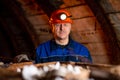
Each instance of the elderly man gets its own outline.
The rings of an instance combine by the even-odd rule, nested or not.
[[[53,12],[51,16],[49,21],[50,23],[52,32],[54,37],[53,39],[43,43],[39,45],[36,49],[36,57],[35,62],[38,63],[48,62],[57,61],[64,62],[68,61],[79,62],[92,63],[92,59],[90,54],[87,48],[81,44],[71,39],[71,37],[69,36],[71,29],[72,24],[73,22],[71,18],[70,18],[71,16],[69,12],[63,9],[59,9],[61,10],[57,10]]]

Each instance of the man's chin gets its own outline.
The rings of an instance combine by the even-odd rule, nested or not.
[[[65,40],[67,38],[63,37],[58,37],[59,40]]]

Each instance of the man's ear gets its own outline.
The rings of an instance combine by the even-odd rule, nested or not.
[[[51,27],[51,32],[54,33],[54,27],[55,29],[54,24],[49,25],[51,26],[50,29]]]

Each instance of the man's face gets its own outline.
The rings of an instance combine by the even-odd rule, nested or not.
[[[55,38],[60,39],[62,39],[60,40],[68,38],[71,30],[71,23],[58,23],[54,24],[54,26],[52,28],[53,33]]]

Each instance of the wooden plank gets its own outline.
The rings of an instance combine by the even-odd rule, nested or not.
[[[120,12],[120,0],[109,0],[109,1],[111,5],[115,11],[116,12]]]
[[[120,34],[119,36],[120,32],[120,25],[119,27],[115,27],[114,29],[117,36],[118,41],[120,41]]]
[[[89,17],[87,18],[77,19],[73,21],[73,26],[72,24],[73,28],[72,26],[72,31],[84,31],[87,30],[85,31],[90,30],[95,30],[101,28],[100,27],[100,26],[96,21],[95,17]],[[99,27],[100,28],[98,28],[98,27]]]
[[[105,42],[107,43],[97,42],[95,43],[90,43],[86,44],[86,46],[89,50],[92,56],[107,56],[108,55],[109,57],[110,52],[107,51],[110,50],[109,43]],[[108,57],[108,59],[109,59],[109,58]]]
[[[93,16],[94,18],[94,16],[92,12],[88,6],[86,5],[81,5],[79,6],[72,7],[68,9],[67,9],[71,14],[73,19],[74,19],[78,18],[76,19],[81,18],[79,19],[83,18],[92,17]]]
[[[16,0],[20,5],[23,10],[25,14],[25,15],[29,16],[39,14],[43,14],[44,12],[37,3],[36,0]]]
[[[98,55],[100,56],[92,56],[93,60],[94,65],[95,64],[99,64],[97,63],[102,64],[110,64],[112,62],[109,61],[109,57],[107,56],[102,56]]]
[[[86,2],[83,0],[63,0],[64,4],[60,6],[60,8],[64,8],[74,6],[84,4]]]
[[[88,5],[91,9],[98,20],[98,21],[101,25],[102,28],[105,33],[104,35],[106,35],[109,41],[110,45],[109,45],[111,49],[110,52],[111,50],[111,64],[120,64],[120,53],[119,55],[120,50],[120,46],[118,44],[117,38],[115,33],[111,25],[106,17],[103,12],[104,12],[102,8],[100,6],[100,4],[99,4],[93,0],[85,0]],[[113,55],[116,54],[115,56]],[[111,33],[112,31],[112,35]]]
[[[101,6],[105,13],[109,13],[114,11],[113,7],[111,5],[110,0],[99,0],[99,2],[98,2]]]
[[[45,24],[41,25],[34,26],[35,29],[34,29],[37,34],[51,34],[50,25],[46,24],[48,25],[43,25]]]
[[[52,38],[52,34],[39,34],[38,37],[39,39],[39,43],[42,43],[47,41],[51,39]]]
[[[71,34],[72,38],[79,42],[84,43],[90,43],[103,42],[107,42],[107,39],[106,38],[108,37],[104,36],[104,34],[102,30],[95,30],[97,31],[92,30],[90,31],[81,31],[83,32],[79,31],[78,32],[76,31],[72,31]]]
[[[114,28],[117,27],[115,28],[120,27],[120,13],[115,13],[113,14],[109,14],[108,17],[110,21]]]
[[[44,24],[48,24],[48,16],[44,14],[44,15],[31,16],[27,17],[30,22],[34,25]]]

